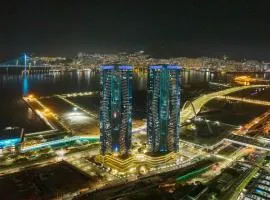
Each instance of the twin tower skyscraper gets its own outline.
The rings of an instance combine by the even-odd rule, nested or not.
[[[147,134],[149,151],[154,153],[157,152],[175,152],[179,151],[179,135],[180,113],[180,83],[181,69],[179,66],[171,65],[158,65],[148,67],[147,98]],[[122,154],[128,153],[131,148],[132,132],[132,73],[133,69],[131,66],[114,65],[110,66],[103,66],[100,68],[101,74],[100,78],[101,90],[100,115],[100,130],[101,152],[103,154],[115,152]]]

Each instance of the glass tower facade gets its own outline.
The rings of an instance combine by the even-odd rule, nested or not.
[[[112,152],[116,152],[122,154],[128,153],[131,146],[132,122],[132,66],[127,66],[115,65],[113,66],[102,66],[100,69],[101,73],[100,82],[101,88],[100,129],[101,153],[103,154]]]
[[[147,116],[147,131],[148,143],[151,152],[168,152],[172,151],[176,152],[179,151],[179,136],[180,114],[180,72],[181,68],[179,66],[167,65],[159,65],[155,66],[150,66],[148,69],[148,87]]]

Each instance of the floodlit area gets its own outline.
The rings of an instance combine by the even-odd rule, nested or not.
[[[94,119],[91,119],[88,115],[87,117],[84,113],[76,111],[72,111],[72,112],[67,113],[64,115],[64,119],[68,121],[70,125],[79,124],[77,125],[84,124],[90,121],[90,122]]]
[[[63,97],[58,95],[50,98],[45,98],[41,99],[42,102],[56,113],[59,119],[68,129],[72,134],[79,135],[99,135],[99,131],[98,124],[96,117],[86,110],[78,105],[66,100],[65,97]]]
[[[78,111],[73,111],[63,114],[63,119],[71,130],[77,135],[99,135],[97,124],[97,121],[91,117],[82,112]],[[96,127],[93,127],[94,126]]]

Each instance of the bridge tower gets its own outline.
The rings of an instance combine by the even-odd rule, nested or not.
[[[24,69],[25,73],[26,71],[27,63],[26,65],[27,61],[27,56],[25,52],[24,57]]]

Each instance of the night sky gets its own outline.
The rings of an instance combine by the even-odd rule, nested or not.
[[[56,0],[46,1],[8,0],[0,3],[0,59],[16,56],[26,51],[37,55],[68,56],[74,56],[80,51],[92,53],[112,53],[122,51],[144,50],[154,56],[159,57],[182,56],[195,57],[199,56],[220,57],[225,54],[234,59],[256,59],[270,61],[270,2],[266,0],[226,0],[211,0],[163,1],[163,3],[157,1],[149,1],[145,3],[121,1],[88,1],[68,0],[62,1]]]

